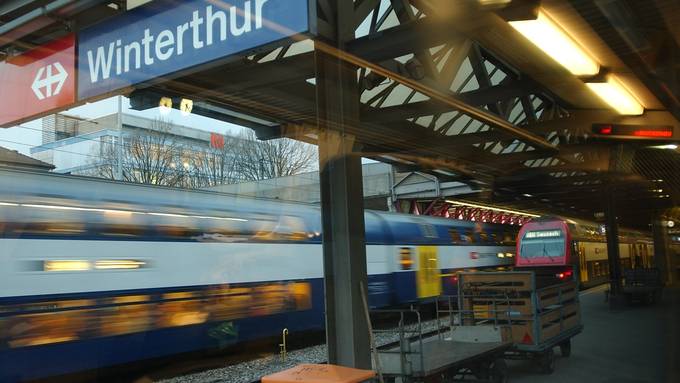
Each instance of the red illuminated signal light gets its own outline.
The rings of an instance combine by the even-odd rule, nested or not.
[[[669,130],[635,130],[633,133],[634,136],[639,137],[671,137],[673,136],[673,132]]]
[[[566,271],[555,274],[556,277],[561,280],[565,280],[571,278],[571,277],[573,274],[574,273],[570,270],[566,270]]]
[[[674,137],[674,130],[673,126],[664,125],[654,126],[646,125],[648,126],[617,124],[593,124],[592,131],[595,135],[604,136],[611,139],[668,139]]]

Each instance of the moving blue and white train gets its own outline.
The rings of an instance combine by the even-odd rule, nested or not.
[[[190,351],[220,347],[260,337],[276,335],[285,327],[293,332],[324,327],[320,212],[317,206],[244,198],[211,192],[185,191],[68,176],[0,169],[0,381],[15,381],[49,376]],[[401,304],[454,290],[456,270],[511,266],[517,227],[368,211],[365,216],[370,305],[375,307]]]

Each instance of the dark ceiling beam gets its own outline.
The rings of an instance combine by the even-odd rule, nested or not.
[[[422,18],[417,20],[400,24],[385,30],[376,32],[354,40],[347,44],[347,52],[356,55],[373,62],[379,62],[413,53],[420,50],[424,50],[453,40],[458,36],[450,24],[441,19],[434,21],[427,18]]]
[[[481,156],[477,156],[473,158],[466,158],[471,161],[475,160],[485,166],[504,169],[504,174],[515,166],[521,166],[517,164],[534,159],[545,158],[553,154],[551,152],[544,150],[529,150],[531,151],[516,152],[504,154],[498,154],[486,153]]]
[[[4,0],[0,6],[0,19],[4,18],[10,13],[15,12],[20,9],[27,6],[35,0]]]
[[[359,26],[370,13],[374,10],[381,4],[381,0],[360,0],[355,2],[354,17],[354,29],[358,28]]]
[[[653,1],[626,2],[622,1],[598,2],[579,0],[569,0],[571,5],[609,47],[634,73],[640,80],[664,105],[676,118],[680,119],[680,100],[677,95],[680,91],[680,80],[677,74],[678,52],[680,47],[670,35],[669,31],[663,28],[664,21]]]
[[[86,10],[111,2],[110,0],[56,0],[42,4],[37,4],[24,14],[18,15],[10,21],[0,25],[0,47],[11,45],[16,45],[29,48],[31,44],[19,40],[34,34],[54,24],[63,24],[68,21],[77,14]],[[2,4],[7,7],[4,11],[17,10],[16,6],[21,7],[22,2],[14,2],[7,4]],[[114,10],[105,6],[107,13]]]
[[[453,111],[450,106],[443,103],[431,100],[427,100],[406,104],[387,107],[378,109],[374,108],[366,108],[365,113],[362,113],[362,119],[374,122],[385,122],[449,112]],[[465,92],[457,94],[451,92],[451,97],[455,97],[469,105],[480,106],[530,94],[532,92],[518,81],[511,81],[511,82],[489,88]]]
[[[207,70],[197,74],[189,76],[188,81],[198,81],[207,85],[212,84],[209,90],[227,92],[243,90],[250,90],[265,87],[269,87],[301,81],[315,77],[314,60],[314,52],[303,53],[262,63],[249,63],[232,66],[219,67]],[[215,84],[221,85],[215,88]]]

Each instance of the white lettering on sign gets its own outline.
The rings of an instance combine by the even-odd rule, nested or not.
[[[31,88],[38,100],[42,100],[59,94],[68,76],[68,72],[64,68],[59,62],[55,62],[55,63],[39,68],[32,84],[31,83]],[[44,93],[40,90],[44,88]]]
[[[531,231],[526,233],[524,238],[528,239],[535,238],[562,237],[562,233],[561,230],[546,230],[542,231]]]
[[[243,9],[231,6],[224,10],[214,10],[212,5],[207,6],[202,14],[198,11],[192,12],[191,19],[170,29],[165,29],[152,36],[150,29],[146,28],[142,39],[124,45],[118,40],[86,52],[89,66],[90,81],[93,83],[110,78],[114,69],[116,76],[131,70],[153,65],[156,61],[164,61],[183,54],[186,46],[191,46],[195,51],[211,45],[218,37],[220,41],[225,41],[229,35],[236,37],[263,27],[262,12],[263,6],[270,0],[254,0],[254,13],[250,0],[244,3]],[[240,25],[237,16],[242,16]]]

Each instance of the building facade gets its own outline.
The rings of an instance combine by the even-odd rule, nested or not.
[[[95,173],[103,166],[109,166],[122,135],[123,156],[125,155],[135,137],[161,136],[165,144],[176,147],[198,151],[206,151],[214,147],[215,142],[220,142],[213,133],[157,119],[152,119],[122,114],[122,131],[118,128],[117,113],[90,120],[61,114],[55,114],[43,118],[43,127],[42,144],[31,149],[32,157],[55,166],[54,172],[84,175]]]

